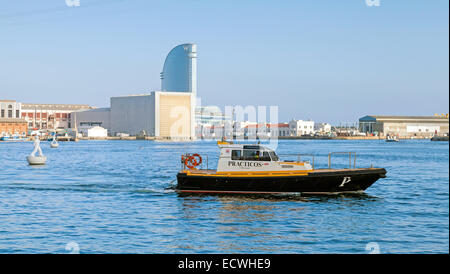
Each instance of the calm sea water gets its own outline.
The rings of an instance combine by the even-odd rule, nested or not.
[[[210,169],[216,165],[218,151],[215,142],[167,143],[147,141],[95,141],[63,142],[58,149],[49,149],[49,142],[41,142],[43,150],[48,159],[47,165],[39,167],[29,166],[25,158],[33,149],[32,143],[0,143],[0,253],[69,253],[70,249],[84,253],[366,253],[371,245],[381,253],[449,253],[449,143],[424,140],[411,140],[388,144],[383,141],[291,140],[278,142],[278,154],[299,153],[314,153],[316,168],[327,166],[327,153],[334,151],[357,151],[357,167],[383,167],[387,169],[387,178],[379,180],[362,195],[299,196],[180,196],[169,187],[174,186],[181,153],[197,152],[208,156],[208,165]],[[348,165],[348,158],[341,156],[334,160],[336,167]]]

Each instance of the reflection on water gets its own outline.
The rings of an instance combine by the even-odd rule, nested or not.
[[[182,209],[185,219],[203,219],[206,214],[212,216],[216,235],[218,239],[217,247],[220,252],[227,253],[231,252],[246,253],[252,252],[251,246],[255,245],[259,247],[259,252],[265,252],[278,253],[282,252],[297,253],[302,251],[301,245],[314,243],[318,241],[312,236],[324,229],[331,231],[343,225],[335,226],[336,222],[330,219],[329,213],[325,216],[316,213],[308,204],[329,204],[337,206],[333,209],[337,215],[340,210],[347,210],[352,207],[371,206],[367,203],[378,201],[378,198],[365,193],[348,193],[324,195],[309,195],[305,197],[298,195],[279,195],[257,194],[246,195],[242,194],[233,195],[227,194],[216,194],[212,195],[202,194],[191,194],[181,193],[177,195],[183,198]],[[205,203],[209,204],[214,200],[214,208],[208,208],[208,213],[203,212]],[[358,220],[351,218],[347,218],[347,225],[354,226]],[[291,242],[289,246],[280,246],[277,242]],[[352,227],[347,227],[343,230],[351,231]],[[335,216],[334,219],[342,219],[342,216]],[[314,216],[313,222],[310,220]]]
[[[171,143],[140,141],[111,141],[95,142],[85,141],[60,143],[59,149],[49,149],[44,141],[42,147],[48,159],[46,166],[28,166],[25,158],[32,148],[29,143],[0,144],[0,223],[0,253],[66,253],[65,246],[73,241],[79,245],[81,253],[366,253],[365,246],[370,242],[377,243],[383,253],[448,253],[448,204],[449,172],[448,143],[421,141],[407,141],[391,145],[382,141],[338,141],[288,140],[279,142],[278,149],[279,154],[296,152],[317,154],[316,167],[327,166],[327,154],[332,151],[356,151],[358,155],[357,166],[366,167],[371,164],[388,169],[388,177],[378,181],[364,193],[351,193],[327,195],[232,195],[178,194],[174,189],[181,154],[188,152],[199,152],[203,155],[208,155],[209,167],[214,169],[217,159],[217,145],[213,142]]]

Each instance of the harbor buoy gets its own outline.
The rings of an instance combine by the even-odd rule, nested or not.
[[[40,147],[40,141],[38,136],[34,135],[35,140],[34,141],[34,149],[28,157],[27,155],[27,160],[30,165],[43,165],[45,164],[47,159],[46,156],[44,156]],[[35,155],[37,151],[39,155],[37,156],[35,156]]]
[[[28,157],[27,155],[27,160],[30,165],[44,165],[46,162],[47,157],[45,156],[33,156],[29,155]]]
[[[56,140],[56,135],[54,135],[54,137],[51,143],[50,142],[50,147],[52,148],[56,148],[60,145],[59,144]]]
[[[51,148],[56,148],[60,145],[57,143],[53,143],[53,141],[50,145]]]

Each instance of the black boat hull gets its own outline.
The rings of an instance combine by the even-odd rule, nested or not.
[[[183,172],[178,173],[176,190],[180,192],[195,193],[306,193],[312,193],[311,194],[351,192],[363,191],[369,187],[380,178],[384,178],[386,173],[385,168],[369,168],[365,169],[332,170],[311,172],[306,175],[278,176],[270,176],[266,177],[256,176],[228,176],[197,174],[187,174]]]

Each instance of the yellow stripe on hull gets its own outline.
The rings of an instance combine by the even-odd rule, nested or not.
[[[291,172],[285,171],[274,171],[270,172],[264,171],[244,172],[238,171],[240,172],[220,172],[210,173],[192,172],[188,170],[182,171],[184,173],[189,176],[217,176],[224,177],[222,176],[233,177],[269,177],[292,176],[304,176],[309,175],[307,174],[313,170],[295,171],[296,172],[290,171]]]

